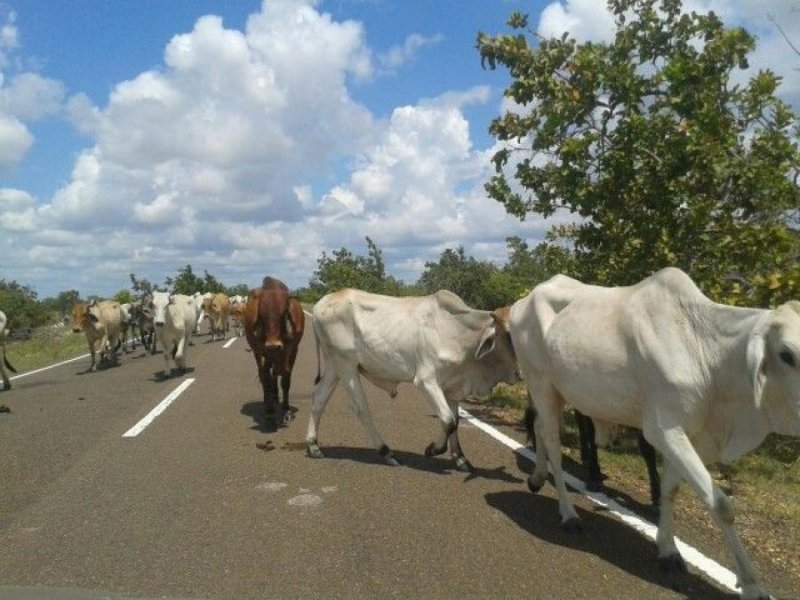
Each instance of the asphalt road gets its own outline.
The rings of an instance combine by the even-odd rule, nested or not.
[[[689,575],[667,576],[656,567],[654,544],[581,497],[575,499],[586,532],[572,536],[561,531],[552,485],[534,497],[525,486],[526,461],[472,424],[463,423],[460,434],[464,451],[476,468],[474,476],[456,472],[448,458],[426,458],[422,451],[438,432],[438,421],[412,386],[402,386],[395,400],[365,382],[376,425],[405,466],[393,467],[381,463],[339,388],[322,418],[319,437],[326,459],[306,458],[304,443],[316,361],[310,329],[302,344],[293,380],[292,401],[297,419],[275,433],[262,429],[261,393],[255,365],[242,338],[227,346],[200,335],[188,353],[189,374],[159,382],[154,375],[163,368],[163,357],[146,355],[139,349],[122,356],[119,366],[87,374],[88,358],[15,380],[14,389],[0,396],[12,412],[0,415],[0,598],[28,599],[127,598],[583,598],[714,599],[738,597],[692,569]],[[195,381],[136,437],[122,437],[184,380]],[[521,442],[525,437],[517,428],[500,429]],[[256,445],[270,439],[275,449],[267,452]],[[713,558],[730,563],[724,552]]]

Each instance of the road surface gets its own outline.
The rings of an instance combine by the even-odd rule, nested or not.
[[[456,472],[448,457],[426,458],[422,451],[439,431],[432,412],[412,386],[403,386],[395,399],[364,382],[376,424],[405,466],[385,466],[371,448],[341,389],[337,389],[322,419],[318,440],[327,458],[314,460],[305,456],[304,440],[317,361],[310,327],[300,349],[291,395],[297,419],[275,433],[263,431],[261,394],[255,363],[243,339],[209,343],[208,336],[197,336],[188,354],[189,374],[159,382],[154,375],[163,368],[163,357],[146,355],[140,348],[122,356],[119,366],[87,374],[88,357],[14,380],[14,389],[0,396],[12,412],[0,416],[0,599],[152,598],[221,599],[278,598],[676,598],[730,599],[738,596],[692,567],[689,575],[669,576],[657,570],[654,543],[584,498],[575,498],[586,532],[574,536],[561,532],[554,491],[548,484],[539,496],[527,492],[524,472],[532,467],[525,459],[473,424],[462,422],[461,445],[476,469],[474,476]],[[180,385],[182,390],[160,414],[129,433]],[[776,597],[793,597],[783,581],[766,580]],[[713,558],[730,567],[730,558],[712,541]],[[525,440],[519,428],[496,427],[515,440]],[[267,451],[257,445],[269,440],[276,449]]]

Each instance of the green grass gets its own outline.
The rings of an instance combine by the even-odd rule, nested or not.
[[[49,365],[59,361],[71,358],[88,352],[88,347],[85,335],[72,333],[70,329],[65,328],[56,330],[44,328],[36,332],[29,340],[7,340],[6,345],[6,353],[8,360],[16,369],[19,374]]]

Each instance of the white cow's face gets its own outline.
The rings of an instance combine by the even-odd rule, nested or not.
[[[765,336],[764,347],[765,354],[762,366],[765,378],[765,393],[775,404],[784,405],[777,408],[787,413],[780,419],[788,422],[781,424],[782,432],[800,437],[800,302],[792,301],[781,306],[773,312],[773,317]]]
[[[152,300],[150,304],[150,308],[154,323],[157,327],[162,326],[166,323],[166,313],[168,305],[171,303],[171,297],[169,293],[165,292],[156,292],[153,292]]]

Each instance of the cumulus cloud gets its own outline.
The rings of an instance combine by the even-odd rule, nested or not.
[[[35,72],[14,70],[15,64],[14,58],[20,47],[18,30],[16,24],[16,13],[10,12],[5,15],[5,23],[0,26],[0,170],[6,171],[20,163],[36,141],[26,123],[57,114],[61,109],[65,91],[61,82],[43,77]]]

